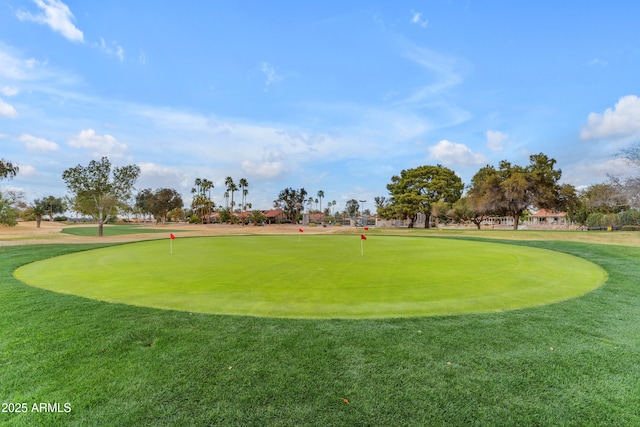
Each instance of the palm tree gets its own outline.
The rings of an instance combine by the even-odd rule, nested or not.
[[[242,193],[242,202],[241,207],[242,211],[246,211],[246,197],[248,193],[248,192],[247,188],[249,184],[245,178],[241,178],[239,181],[239,187]]]
[[[231,196],[231,213],[233,212],[234,204],[235,206],[234,199],[234,192],[239,190],[238,189],[231,176],[228,176],[225,180],[225,184],[227,187],[227,191],[230,192]],[[233,215],[231,215],[230,224],[232,221]]]
[[[324,192],[323,190],[319,190],[317,193],[317,196],[320,201],[320,211],[322,211],[322,200],[325,196]]]
[[[33,206],[32,211],[36,218],[36,227],[40,229],[42,217],[47,214],[46,208],[47,207],[38,200],[36,200]]]
[[[209,192],[206,202],[206,204],[208,208],[208,219],[207,223],[211,223],[211,191],[214,187],[214,186],[213,182],[207,179],[203,179],[201,182],[202,187],[202,191],[203,193],[207,191]]]

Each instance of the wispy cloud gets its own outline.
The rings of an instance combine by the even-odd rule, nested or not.
[[[261,70],[266,76],[265,86],[268,87],[275,83],[277,83],[283,80],[282,76],[277,73],[273,65],[266,62],[261,62]]]
[[[629,95],[620,98],[612,110],[610,107],[601,114],[597,113],[590,113],[588,117],[587,123],[580,132],[580,138],[583,140],[634,137],[640,136],[640,98],[635,95]]]
[[[428,21],[425,17],[424,19],[423,16],[421,12],[418,12],[412,11],[412,15],[411,22],[421,27],[422,28],[426,28],[428,25]]]
[[[29,152],[49,152],[56,151],[60,148],[56,143],[45,139],[36,137],[29,134],[22,134],[18,139],[25,144],[25,146]]]
[[[588,63],[589,66],[597,66],[606,67],[608,64],[608,62],[602,59],[598,58],[594,58],[588,61]]]
[[[16,118],[18,115],[16,109],[11,105],[7,103],[2,99],[0,97],[0,117],[12,118]]]
[[[491,130],[486,131],[487,147],[492,151],[502,151],[505,147],[505,145],[508,139],[508,135],[499,131]]]
[[[0,88],[0,93],[4,95],[5,96],[14,96],[18,94],[19,92],[18,88],[11,86],[4,86]]]
[[[21,57],[21,55],[13,49],[5,45],[0,40],[0,77],[5,79],[18,81],[34,79],[40,71],[40,67],[42,63],[33,58],[26,59]],[[2,93],[6,96],[12,96],[4,91],[12,91],[11,87],[4,86]]]
[[[69,40],[75,42],[84,42],[83,32],[78,29],[73,23],[74,17],[67,5],[58,0],[33,0],[40,10],[40,13],[33,14],[27,11],[21,10],[16,13],[17,17],[22,21],[30,21],[47,25],[54,31],[59,33]]]
[[[100,37],[100,43],[94,43],[94,47],[98,48],[104,53],[110,56],[117,56],[120,62],[124,62],[125,53],[124,48],[116,43],[117,42],[112,42],[108,44],[105,42],[104,38]]]
[[[403,52],[403,55],[432,73],[432,82],[417,89],[409,96],[399,102],[402,104],[414,104],[422,102],[431,98],[462,83],[463,79],[459,67],[459,61],[453,58],[421,47],[411,46]]]

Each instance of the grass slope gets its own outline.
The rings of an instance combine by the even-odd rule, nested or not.
[[[146,228],[146,226],[136,225],[103,225],[103,235],[107,237],[125,235],[136,234],[159,233],[164,233],[168,237],[170,233],[181,232],[186,230]],[[72,235],[85,237],[89,236],[94,237],[98,235],[98,226],[82,226],[80,227],[67,227],[62,230],[63,233]]]
[[[570,255],[534,248],[483,242],[392,236],[370,238],[366,243],[366,256],[362,256],[359,236],[306,236],[299,242],[297,236],[246,236],[178,239],[174,244],[173,256],[169,250],[169,241],[147,241],[52,258],[16,270],[16,276],[34,286],[111,302],[207,313],[302,318],[372,318],[500,311],[535,306],[567,299],[586,293],[601,285],[606,279],[606,273],[594,264]]]
[[[530,242],[522,244],[563,251],[587,258],[602,266],[610,275],[606,285],[582,297],[542,307],[493,314],[382,320],[291,320],[193,314],[103,303],[25,286],[12,277],[13,269],[30,261],[88,248],[62,245],[0,247],[0,394],[4,402],[70,402],[71,413],[0,413],[0,424],[13,426],[120,425],[188,426],[197,425],[432,425],[640,425],[640,327],[639,248],[553,242]]]

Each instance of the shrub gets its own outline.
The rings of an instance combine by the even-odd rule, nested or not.
[[[624,226],[627,225],[640,226],[640,211],[636,210],[629,210],[619,214],[620,220],[620,224]]]
[[[601,213],[591,213],[587,218],[586,223],[587,227],[592,228],[596,228],[604,226],[601,222],[601,221],[603,214]]]
[[[640,225],[624,225],[621,230],[624,231],[640,231]]]

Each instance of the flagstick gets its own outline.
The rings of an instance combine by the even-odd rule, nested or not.
[[[361,255],[364,256],[364,250],[363,239],[359,240],[361,241]]]
[[[172,255],[172,243],[173,239],[170,239],[170,255]]]

